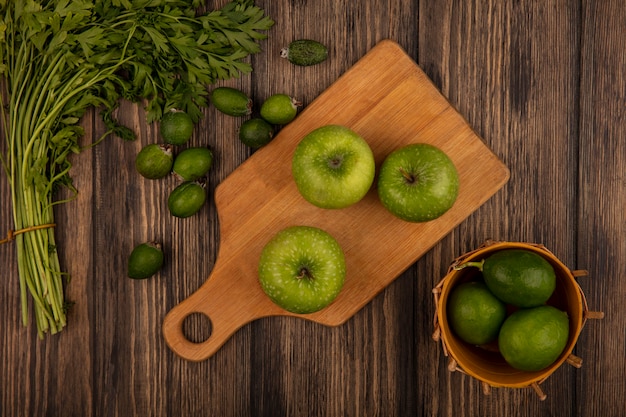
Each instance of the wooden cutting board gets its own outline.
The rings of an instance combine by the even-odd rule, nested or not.
[[[163,335],[170,348],[184,359],[199,361],[209,358],[241,327],[258,318],[277,315],[295,316],[275,305],[263,292],[257,279],[257,263],[263,246],[279,230],[291,225],[309,225],[324,229],[337,239],[346,254],[347,275],[344,287],[335,301],[323,310],[300,317],[330,326],[340,325],[350,318],[412,264],[502,187],[509,178],[509,170],[485,145],[464,119],[446,100],[423,72],[395,42],[384,39],[301,112],[293,122],[284,127],[269,145],[257,151],[216,188],[215,199],[220,225],[219,253],[213,270],[205,283],[194,293],[171,310],[163,322]],[[380,203],[374,185],[363,200],[348,208],[339,210],[318,209],[307,202],[299,195],[291,175],[291,158],[297,144],[309,131],[327,124],[339,124],[352,128],[366,139],[372,148],[378,168],[387,154],[404,145],[417,142],[431,143],[446,152],[456,165],[460,178],[460,191],[454,206],[440,218],[422,224],[407,223],[389,214]],[[192,313],[204,313],[211,321],[211,336],[203,342],[195,343],[186,339],[182,330],[183,320]]]

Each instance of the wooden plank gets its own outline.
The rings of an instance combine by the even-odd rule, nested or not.
[[[624,48],[626,40],[626,10],[622,2],[614,0],[603,2],[584,2],[582,11],[585,21],[581,39],[580,132],[579,161],[580,165],[577,228],[577,267],[589,271],[588,276],[579,278],[579,282],[585,291],[590,309],[606,313],[604,320],[589,320],[575,353],[583,359],[576,387],[576,396],[580,415],[623,415],[624,376],[626,372],[624,356],[626,320],[624,313],[624,301],[626,297],[626,271],[623,260],[626,256],[626,82],[626,54]]]

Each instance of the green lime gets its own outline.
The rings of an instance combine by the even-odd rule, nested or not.
[[[136,157],[135,162],[136,170],[144,177],[150,179],[159,179],[164,177],[170,173],[173,163],[173,159],[172,150],[170,145],[150,144],[142,148]]]
[[[255,148],[259,148],[269,143],[272,139],[274,135],[274,127],[261,118],[253,118],[248,120],[247,120],[240,126],[239,135],[239,139],[246,145]]]
[[[487,286],[496,296],[506,303],[519,307],[525,308],[538,306],[544,304],[550,297],[556,288],[556,275],[553,267],[545,258],[534,252],[523,249],[505,249],[494,253],[484,260],[482,268],[484,279]]]
[[[251,99],[243,92],[237,89],[229,87],[216,87],[211,93],[210,99],[213,105],[221,112],[231,116],[245,116],[251,114],[253,103]]]
[[[198,212],[206,202],[206,194],[205,187],[199,181],[186,181],[176,187],[170,194],[168,198],[168,207],[171,214],[176,217],[183,218],[189,217]]]
[[[496,340],[501,326],[506,316],[506,305],[493,295],[483,282],[473,281],[460,284],[452,290],[448,299],[447,311],[449,325],[459,338],[474,345],[482,345]]]
[[[498,340],[500,353],[511,366],[517,369],[527,371],[537,371],[545,368],[555,362],[566,347],[569,335],[569,322],[567,314],[552,306],[545,305],[528,309],[519,310],[513,313],[506,319],[501,328]]]
[[[194,124],[190,116],[183,111],[173,110],[164,114],[160,122],[160,134],[165,142],[174,145],[181,145],[187,142],[191,138],[194,128]]]
[[[202,177],[208,173],[212,165],[213,159],[213,153],[209,148],[203,147],[192,147],[184,150],[179,153],[174,160],[173,165],[173,172],[180,178],[185,181],[194,181]]]
[[[160,244],[155,242],[148,242],[137,245],[133,250],[128,259],[127,272],[129,277],[133,279],[145,279],[157,273],[161,268],[164,262],[164,255]]]
[[[297,100],[285,94],[274,94],[265,100],[261,106],[260,111],[261,117],[269,123],[277,125],[283,125],[292,121],[296,116],[298,107],[302,104]]]

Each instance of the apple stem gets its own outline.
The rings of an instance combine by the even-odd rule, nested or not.
[[[413,184],[415,181],[416,183],[416,176],[408,172],[403,168],[400,168],[399,170],[402,175],[406,180],[408,183]]]
[[[343,160],[343,156],[341,155],[337,155],[329,159],[328,164],[330,168],[335,169],[339,168],[342,164]]]
[[[477,267],[482,272],[485,260],[484,259],[480,261],[472,261],[463,263],[454,267],[454,270],[459,270],[463,269],[467,267]]]
[[[299,272],[299,275],[295,278],[300,279],[305,279],[303,278],[313,279],[313,277],[308,268],[304,267],[302,267]]]

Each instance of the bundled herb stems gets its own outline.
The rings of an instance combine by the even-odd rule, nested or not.
[[[273,23],[252,1],[240,0],[232,1],[219,10],[197,15],[199,1],[167,0],[0,0],[0,74],[3,78],[1,124],[5,144],[0,155],[3,168],[10,185],[17,258],[23,322],[28,325],[30,297],[39,335],[59,332],[66,324],[66,302],[64,298],[64,283],[67,277],[60,264],[55,239],[54,206],[70,200],[77,194],[71,182],[69,154],[81,152],[79,139],[85,134],[79,123],[84,113],[91,108],[99,109],[108,130],[93,142],[98,143],[111,134],[132,140],[135,134],[112,117],[120,99],[146,104],[147,122],[159,120],[166,108],[184,109],[197,122],[208,102],[206,86],[220,79],[232,78],[253,70],[245,58],[260,51],[259,42]],[[70,190],[70,198],[57,199],[60,187]]]

